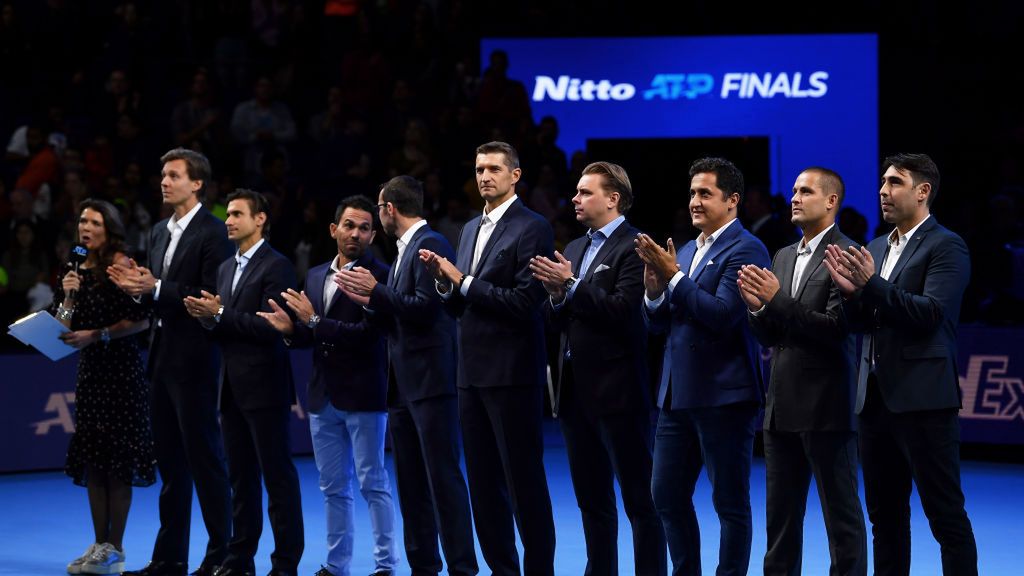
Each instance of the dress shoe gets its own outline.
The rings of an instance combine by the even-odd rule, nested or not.
[[[237,568],[229,567],[225,566],[221,566],[214,572],[213,572],[212,576],[255,576],[252,572],[247,571]]]
[[[202,565],[197,569],[189,575],[191,576],[214,576],[219,568],[218,566]]]
[[[393,572],[389,570],[378,570],[371,574],[370,576],[393,576]]]
[[[187,572],[187,564],[178,562],[152,561],[148,565],[141,569],[136,571],[124,571],[121,576],[186,576]]]

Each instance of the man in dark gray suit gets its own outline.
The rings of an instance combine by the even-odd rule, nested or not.
[[[802,529],[810,479],[816,482],[829,541],[832,575],[865,575],[867,570],[866,538],[863,515],[858,494],[856,431],[852,413],[855,388],[855,339],[848,329],[842,310],[842,299],[823,262],[828,244],[849,246],[853,243],[834,224],[844,196],[842,177],[828,168],[814,167],[802,171],[794,183],[791,201],[791,221],[802,230],[803,239],[777,251],[770,271],[750,264],[741,268],[737,282],[748,309],[751,329],[763,346],[774,346],[763,428],[767,479],[767,551],[764,562],[765,576],[800,574],[802,555]]]
[[[865,333],[858,375],[856,410],[858,414],[867,510],[872,524],[875,575],[908,575],[910,570],[910,494],[915,484],[934,537],[940,543],[943,574],[962,576],[977,575],[977,548],[960,481],[958,412],[961,404],[956,354],[956,330],[963,295],[970,278],[970,260],[966,243],[956,234],[938,224],[929,212],[939,188],[939,170],[926,154],[899,154],[886,158],[879,195],[884,220],[896,227],[889,235],[879,237],[860,250],[830,244],[825,263],[845,299],[844,308],[854,328]]]

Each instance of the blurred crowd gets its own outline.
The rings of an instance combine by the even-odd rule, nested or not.
[[[327,232],[334,205],[344,196],[363,193],[375,198],[379,185],[395,174],[410,174],[425,183],[427,220],[456,244],[458,230],[482,205],[473,177],[473,149],[483,142],[503,139],[520,150],[524,177],[517,190],[526,203],[553,222],[558,248],[580,233],[569,202],[581,170],[590,160],[584,151],[558,148],[558,118],[534,118],[525,87],[505,53],[479,54],[480,37],[519,31],[524,35],[587,35],[586,20],[572,21],[578,2],[527,2],[518,7],[460,1],[249,0],[158,2],[133,1],[0,0],[0,140],[6,146],[0,168],[0,320],[4,324],[49,304],[59,268],[73,243],[80,202],[88,197],[107,199],[120,208],[134,255],[145,254],[151,226],[165,216],[159,190],[159,155],[178,145],[200,150],[210,158],[215,172],[203,202],[223,216],[225,197],[237,186],[264,192],[272,202],[273,245],[294,260],[300,279],[309,267],[330,258],[335,248]],[[947,220],[971,245],[974,270],[962,320],[1010,324],[1024,322],[1024,189],[1019,184],[1019,169],[1008,168],[1004,184],[973,207],[972,216]],[[743,214],[745,223],[774,250],[799,238],[789,221],[789,191],[751,188]],[[864,216],[848,208],[839,218],[842,231],[860,242],[875,237]],[[642,8],[635,8],[621,33],[659,33],[658,25],[644,26]],[[376,248],[387,259],[394,251],[379,234]],[[17,342],[4,337],[0,350],[24,349]],[[943,195],[954,198],[963,192],[945,187]]]

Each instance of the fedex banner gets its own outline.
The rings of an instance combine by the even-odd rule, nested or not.
[[[770,141],[771,190],[787,197],[798,172],[814,164],[839,171],[847,185],[846,203],[866,216],[871,230],[877,224],[879,187],[877,41],[876,35],[852,35],[564,39],[486,39],[481,42],[482,60],[485,64],[493,50],[504,50],[509,57],[508,77],[524,82],[535,120],[551,114],[560,122],[559,145],[568,153],[585,148],[589,138],[669,138],[768,137]],[[691,159],[672,159],[672,165],[687,164]]]

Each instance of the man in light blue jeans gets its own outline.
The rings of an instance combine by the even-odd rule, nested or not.
[[[320,478],[320,487],[325,497],[328,553],[327,564],[315,576],[348,576],[353,550],[353,472],[368,505],[374,541],[375,576],[390,576],[395,572],[399,559],[394,537],[395,514],[388,474],[384,465],[384,441],[386,425],[386,351],[384,336],[366,320],[363,307],[348,298],[335,282],[335,275],[342,269],[364,268],[380,282],[386,282],[390,268],[374,258],[367,249],[374,237],[373,203],[363,195],[344,198],[337,208],[331,234],[338,244],[338,257],[308,271],[304,292],[286,291],[282,296],[294,315],[294,320],[281,308],[272,303],[273,311],[260,315],[288,337],[292,346],[313,348],[313,367],[308,388],[308,404],[313,447]]]

